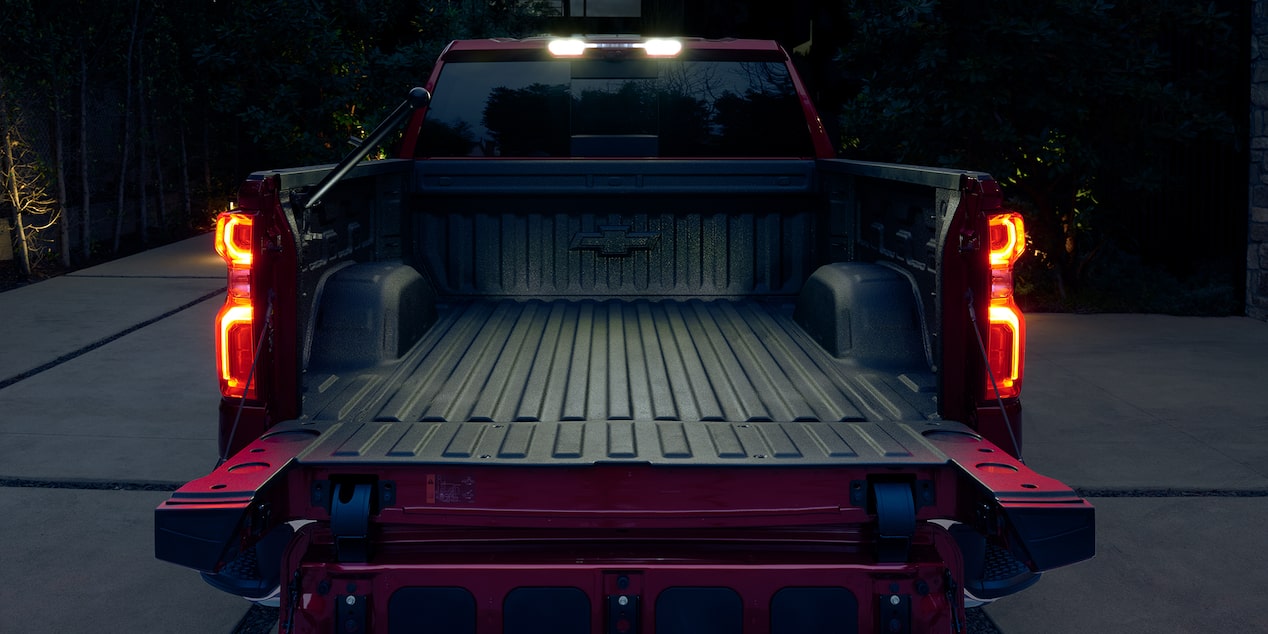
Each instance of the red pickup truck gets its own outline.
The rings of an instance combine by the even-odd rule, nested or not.
[[[959,632],[965,628],[965,604],[1009,595],[1034,583],[1040,572],[1090,558],[1094,551],[1094,509],[1067,486],[1031,471],[1020,459],[1025,326],[1012,296],[1012,266],[1025,249],[1022,217],[1002,208],[999,185],[985,173],[839,160],[786,53],[771,41],[605,37],[456,41],[443,52],[429,80],[340,164],[257,172],[242,185],[235,208],[219,219],[216,243],[228,266],[228,295],[215,323],[222,456],[213,472],[182,487],[156,509],[156,556],[193,569],[223,591],[278,603],[282,632]],[[393,146],[394,158],[363,160],[380,146]]]

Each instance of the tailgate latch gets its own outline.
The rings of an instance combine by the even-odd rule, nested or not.
[[[901,563],[907,560],[916,525],[914,494],[911,485],[905,482],[882,482],[871,482],[872,498],[877,518],[877,554],[879,563]]]

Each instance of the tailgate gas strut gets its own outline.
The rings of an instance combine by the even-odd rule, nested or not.
[[[410,89],[406,99],[373,130],[370,135],[336,165],[315,187],[313,192],[301,205],[304,210],[308,210],[316,206],[325,194],[374,148],[380,144],[397,126],[416,111],[428,105],[431,97],[426,89],[419,87]]]

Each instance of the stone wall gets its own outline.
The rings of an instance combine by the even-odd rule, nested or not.
[[[1251,21],[1251,56],[1250,161],[1247,263],[1247,282],[1246,311],[1249,316],[1268,321],[1268,0],[1254,0]]]

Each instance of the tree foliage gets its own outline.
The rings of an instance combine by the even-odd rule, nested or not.
[[[261,0],[236,3],[231,15],[221,16],[191,49],[195,71],[217,89],[209,98],[209,106],[244,131],[262,164],[296,164],[335,160],[348,150],[345,141],[351,136],[362,136],[403,99],[409,88],[423,84],[442,48],[454,39],[532,34],[536,18],[546,11],[545,3],[485,2],[430,0],[364,0],[352,3],[305,0]]]
[[[428,75],[437,55],[451,39],[537,34],[551,29],[544,19],[559,3],[530,0],[109,0],[0,0],[0,67],[26,122],[25,137],[43,159],[64,220],[58,249],[69,264],[70,220],[80,235],[76,261],[86,264],[103,238],[98,222],[178,235],[189,226],[203,226],[245,174],[254,169],[332,161],[345,153],[348,136],[361,136]],[[1106,252],[1131,240],[1120,222],[1135,193],[1165,196],[1182,182],[1167,158],[1194,148],[1228,148],[1238,144],[1244,119],[1219,98],[1218,88],[1242,80],[1228,75],[1243,69],[1226,9],[1237,0],[963,0],[849,0],[811,3],[815,22],[808,75],[819,95],[834,68],[846,81],[820,109],[841,131],[845,156],[990,170],[1026,214],[1036,257],[1027,258],[1057,289],[1075,290],[1109,261]],[[807,3],[795,7],[755,1],[683,3],[689,34],[769,37]],[[711,115],[745,138],[781,136],[759,126],[761,100],[737,95]],[[464,153],[474,148],[469,128],[446,129],[446,141]],[[669,108],[699,114],[692,99]]]
[[[1195,142],[1230,147],[1237,143],[1236,125],[1216,89],[1239,67],[1228,18],[1215,4],[1177,0],[1053,0],[1049,2],[900,0],[851,0],[847,8],[849,29],[839,53],[852,88],[840,119],[845,154],[873,159],[983,169],[997,176],[1026,212],[1035,253],[1062,292],[1083,282],[1088,266],[1115,235],[1115,217],[1103,201],[1127,199],[1133,193],[1158,191],[1169,184],[1165,156]],[[1215,63],[1195,64],[1191,58],[1198,51]]]
[[[55,201],[48,192],[48,182],[43,166],[21,134],[22,111],[13,103],[2,79],[0,79],[0,143],[4,144],[0,152],[0,181],[3,185],[0,202],[9,207],[17,262],[22,275],[29,277],[34,269],[53,252],[51,242],[41,233],[58,223],[60,211]],[[0,239],[9,239],[1,235]]]
[[[0,0],[0,64],[15,103],[25,108],[25,131],[40,131],[39,155],[50,166],[59,204],[80,230],[77,262],[86,263],[98,255],[105,240],[109,252],[144,244],[150,232],[166,235],[204,226],[247,172],[256,169],[336,160],[347,150],[346,139],[362,135],[403,98],[409,88],[423,84],[439,51],[454,38],[533,35],[550,9],[549,2],[505,0],[191,0],[171,3],[163,0]],[[70,264],[69,231],[57,240],[66,264]]]

